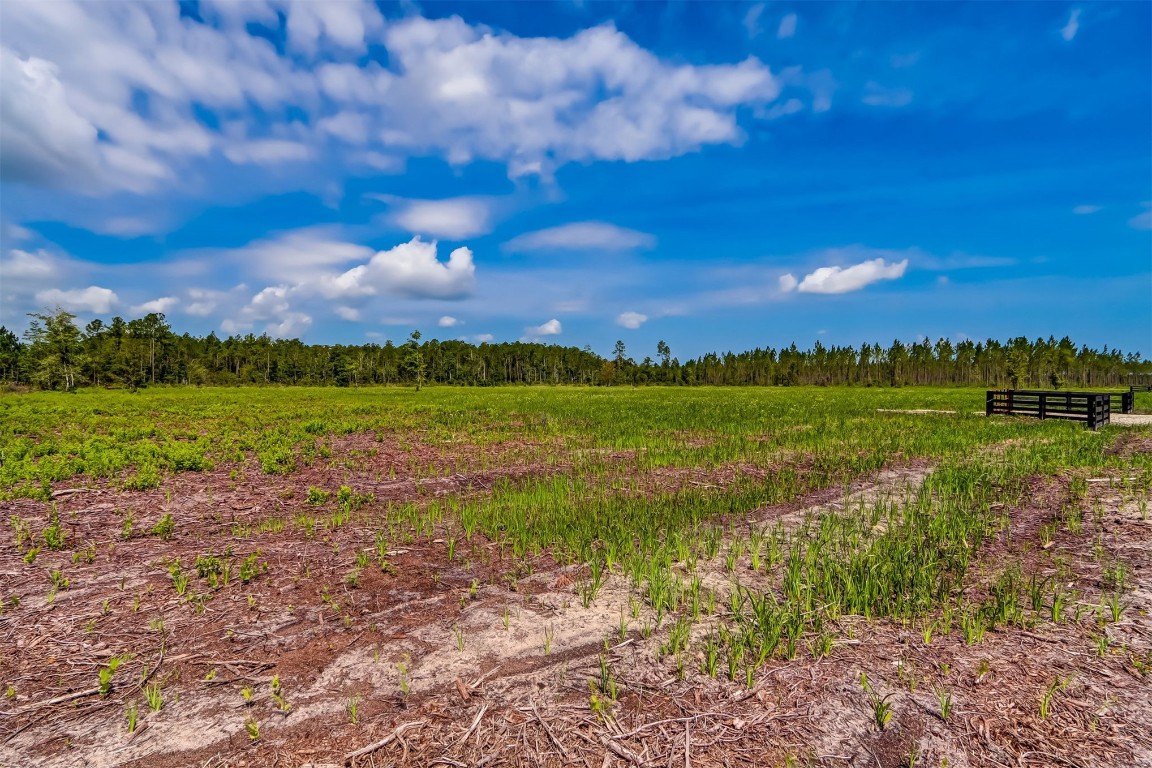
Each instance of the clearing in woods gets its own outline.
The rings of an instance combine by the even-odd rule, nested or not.
[[[1149,566],[1152,427],[1112,425],[1095,434],[1074,423],[978,416],[984,393],[976,390],[748,389],[432,389],[423,390],[217,389],[0,396],[0,504],[9,527],[0,547],[0,764],[16,766],[434,765],[455,766],[1152,766],[1152,571]]]

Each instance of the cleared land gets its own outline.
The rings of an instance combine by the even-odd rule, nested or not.
[[[983,391],[825,389],[535,390],[185,390],[0,396],[0,503],[10,527],[0,543],[0,764],[60,766],[380,765],[921,766],[1152,765],[1151,427],[1112,425],[1095,434],[1076,424],[978,416]]]

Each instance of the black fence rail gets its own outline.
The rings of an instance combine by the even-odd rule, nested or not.
[[[1085,422],[1090,429],[1096,430],[1110,421],[1112,395],[1107,393],[1013,390],[988,390],[986,397],[986,414],[990,416],[996,414],[1033,416],[1041,419],[1058,418]],[[1118,394],[1127,394],[1131,403],[1131,392]]]
[[[1130,385],[1130,392],[1134,393],[1139,391],[1144,392],[1152,392],[1152,384],[1140,384],[1136,385]]]

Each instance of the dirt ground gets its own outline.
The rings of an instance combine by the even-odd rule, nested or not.
[[[57,490],[53,503],[69,536],[66,550],[41,552],[29,568],[8,536],[0,546],[0,686],[0,766],[174,767],[179,766],[763,766],[786,765],[895,767],[1152,766],[1152,567],[1149,511],[1118,490],[1124,477],[1089,477],[1083,531],[1053,530],[1070,478],[1036,478],[1021,507],[1007,511],[1010,525],[985,553],[989,566],[1008,555],[1031,563],[1079,596],[1068,612],[1096,611],[1111,582],[1101,563],[1126,563],[1122,617],[1116,622],[1070,621],[996,631],[970,646],[958,630],[925,639],[922,627],[844,617],[829,656],[807,653],[763,666],[751,684],[702,674],[697,643],[682,668],[660,649],[665,633],[622,576],[612,576],[589,607],[583,605],[576,588],[586,571],[548,557],[517,558],[480,534],[456,543],[440,529],[377,552],[374,515],[384,504],[490,492],[493,484],[566,471],[564,463],[534,464],[513,447],[493,465],[468,446],[395,445],[350,436],[335,444],[333,462],[284,477],[264,476],[255,465],[174,476],[152,491],[125,492],[95,483]],[[924,463],[891,467],[845,489],[826,490],[781,506],[748,511],[742,525],[797,524],[805,515],[914,491],[932,469]],[[293,519],[311,511],[307,489],[346,484],[375,496],[350,522],[308,536]],[[191,565],[209,552],[249,570],[212,591]],[[38,533],[49,517],[49,503],[23,500],[2,503],[3,515],[29,519]],[[879,730],[860,673],[891,704],[892,720]],[[168,512],[178,522],[172,537],[121,534],[129,511],[137,532],[147,532]],[[681,477],[677,482],[721,484],[749,469],[734,467]],[[732,578],[719,562],[702,565],[703,578],[721,594]],[[170,566],[177,559],[192,576],[185,596],[176,592]],[[619,693],[612,702],[589,685],[607,673]],[[52,593],[51,573],[59,568],[70,584]],[[1152,451],[1146,441],[1121,441],[1119,450]],[[124,658],[102,689],[99,672]],[[157,689],[163,705],[153,712],[145,699]],[[370,555],[359,570],[348,565],[358,551]],[[130,733],[128,709],[135,705],[138,724]]]

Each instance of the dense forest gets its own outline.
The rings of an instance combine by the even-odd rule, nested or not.
[[[162,313],[128,321],[116,316],[108,324],[96,318],[80,330],[73,314],[59,309],[52,313],[33,314],[23,338],[0,326],[0,382],[39,388],[68,390],[81,386],[136,388],[151,385],[290,385],[355,386],[393,384],[499,385],[503,384],[666,385],[831,385],[896,386],[924,384],[1067,388],[1119,385],[1152,380],[1152,361],[1116,350],[1077,347],[1071,340],[1012,338],[1007,343],[939,340],[839,347],[817,343],[808,350],[760,348],[740,353],[709,354],[681,362],[664,341],[638,363],[620,340],[608,360],[585,348],[517,342],[472,344],[456,340],[423,340],[415,330],[404,344],[320,345],[250,334],[225,338],[174,333]]]

